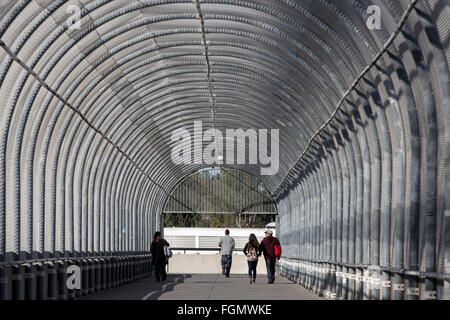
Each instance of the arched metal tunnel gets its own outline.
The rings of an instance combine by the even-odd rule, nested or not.
[[[323,296],[340,299],[449,299],[450,157],[449,40],[450,12],[447,0],[304,0],[114,0],[2,0],[0,8],[0,299],[64,299],[78,294],[64,288],[65,269],[73,263],[83,267],[83,295],[146,276],[151,235],[162,227],[160,216],[168,196],[182,178],[210,164],[176,165],[171,159],[171,134],[178,128],[194,131],[194,121],[201,121],[205,129],[279,129],[279,171],[272,176],[261,176],[259,165],[247,164],[231,166],[256,176],[268,187],[279,210],[278,228],[285,255],[278,264],[279,272]],[[368,23],[379,12],[380,28],[368,28]],[[367,10],[374,5],[380,12]]]

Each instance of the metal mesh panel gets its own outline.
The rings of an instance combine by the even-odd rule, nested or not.
[[[367,27],[369,1],[345,0],[291,1],[211,0],[199,1],[30,1],[0,1],[0,261],[14,262],[23,259],[137,253],[147,250],[154,231],[162,228],[160,213],[168,207],[188,211],[203,199],[190,183],[180,194],[176,188],[184,178],[206,166],[195,163],[179,167],[171,161],[171,132],[182,127],[193,133],[193,121],[202,120],[205,128],[280,129],[279,171],[271,176],[261,176],[258,165],[231,165],[256,177],[270,192],[271,202],[254,206],[259,211],[273,211],[275,201],[279,209],[279,233],[286,255],[280,264],[280,272],[323,296],[342,299],[417,299],[448,298],[448,261],[449,143],[448,35],[450,10],[444,1],[380,1],[381,29],[372,31]],[[237,183],[229,199],[240,210],[253,206],[256,200],[249,189]],[[79,6],[80,29],[70,27],[69,5]],[[207,186],[216,195],[224,194],[221,184]],[[412,271],[424,272],[421,280]],[[234,184],[230,176],[223,181]]]

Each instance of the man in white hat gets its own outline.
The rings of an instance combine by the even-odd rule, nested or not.
[[[268,284],[273,284],[275,280],[275,269],[276,259],[280,259],[282,251],[281,250],[281,246],[279,240],[275,237],[273,237],[273,233],[270,229],[265,232],[265,238],[261,241],[260,247],[264,255],[266,263],[268,279]]]

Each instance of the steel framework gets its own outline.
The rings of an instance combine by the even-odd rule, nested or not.
[[[208,165],[196,164],[180,166],[171,162],[171,133],[180,127],[193,131],[194,121],[201,120],[204,126],[223,131],[228,128],[280,129],[280,154],[278,175],[260,177],[278,205],[279,232],[286,256],[279,265],[280,272],[323,296],[342,299],[449,299],[450,157],[449,39],[450,11],[447,1],[429,0],[194,0],[2,0],[0,10],[0,298],[35,297],[50,273],[33,265],[45,261],[78,261],[115,258],[134,259],[147,253],[153,231],[161,228],[160,211],[180,179]],[[381,29],[370,30],[367,26],[370,5],[377,5],[381,11]],[[233,166],[258,177],[258,165],[237,165]],[[70,15],[78,7],[79,29]],[[105,263],[97,270],[108,270]],[[44,277],[33,285],[39,274]]]

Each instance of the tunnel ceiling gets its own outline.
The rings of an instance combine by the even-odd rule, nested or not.
[[[44,235],[44,223],[53,226],[82,223],[80,219],[104,219],[110,210],[129,212],[136,210],[160,212],[167,195],[184,176],[209,165],[175,165],[171,160],[171,133],[178,128],[193,130],[194,121],[202,121],[207,128],[280,129],[279,173],[260,177],[276,198],[286,197],[299,176],[325,152],[323,147],[341,143],[351,133],[338,131],[360,124],[367,129],[368,119],[375,119],[377,136],[369,136],[369,140],[383,141],[387,130],[403,129],[418,138],[416,121],[430,125],[429,130],[439,130],[440,142],[449,132],[445,125],[448,120],[448,38],[449,10],[445,1],[336,1],[326,0],[304,1],[283,0],[269,1],[238,0],[204,1],[102,1],[2,0],[0,4],[0,62],[1,131],[0,152],[0,234],[7,239],[0,243],[2,252],[61,247],[77,241],[64,230],[54,232],[47,241]],[[369,30],[367,7],[374,4],[382,8],[381,29]],[[80,28],[71,30],[69,8],[72,4],[80,7]],[[414,111],[425,117],[428,106],[432,106],[433,120],[412,118]],[[260,167],[254,165],[234,166],[258,176]],[[16,234],[30,232],[29,240],[19,240]],[[396,121],[387,114],[399,107]],[[424,98],[421,87],[429,94]]]

